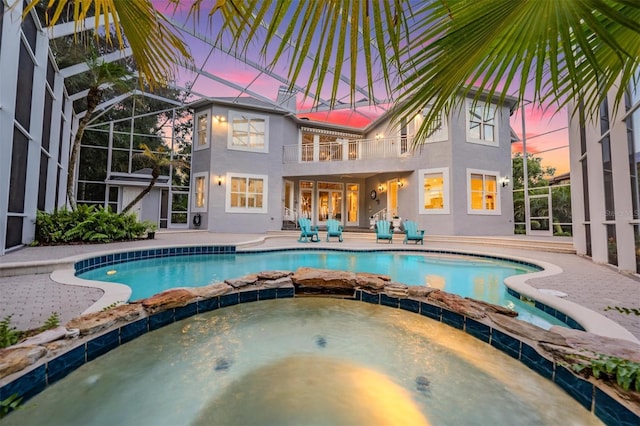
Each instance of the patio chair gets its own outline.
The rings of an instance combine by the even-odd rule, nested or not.
[[[319,242],[318,230],[318,226],[311,226],[311,221],[307,218],[299,218],[298,221],[300,227],[301,233],[299,239],[298,237],[298,242],[308,242],[310,237],[310,242]]]
[[[334,219],[330,219],[326,221],[327,231],[326,241],[329,242],[331,237],[338,237],[338,242],[343,242],[342,231],[343,231],[343,227],[340,222]]]
[[[419,243],[423,245],[424,230],[418,230],[416,222],[410,221],[405,221],[403,225],[405,230],[405,237],[403,242],[406,244],[410,241],[415,241],[416,245]]]
[[[376,222],[376,244],[380,240],[388,240],[389,243],[392,243],[393,233],[391,229],[391,223],[386,220],[380,220]]]

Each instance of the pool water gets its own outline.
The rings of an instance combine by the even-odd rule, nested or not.
[[[319,251],[292,251],[258,252],[218,255],[177,256],[134,261],[100,268],[80,274],[83,279],[115,282],[128,285],[132,290],[131,300],[145,298],[171,288],[203,286],[226,279],[269,270],[295,270],[303,266],[308,267],[359,272],[369,272],[390,275],[392,280],[409,285],[431,286],[465,297],[469,297],[512,308],[519,312],[519,318],[547,329],[554,325],[565,325],[561,321],[509,295],[503,283],[507,276],[538,271],[532,267],[513,262],[471,256],[415,254],[394,252],[350,252],[317,250]]]
[[[188,425],[247,425],[260,424],[285,425],[336,424],[487,425],[596,425],[602,423],[558,387],[500,351],[460,331],[422,316],[395,309],[345,300],[318,298],[294,298],[239,305],[197,315],[144,335],[83,366],[36,396],[3,420],[2,425]]]

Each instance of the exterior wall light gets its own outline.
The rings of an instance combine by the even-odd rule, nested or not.
[[[397,180],[397,186],[398,188],[402,188],[404,185],[403,181],[399,178]]]
[[[223,179],[222,176],[218,176],[217,178],[217,182],[218,186],[221,186],[222,184]]]
[[[384,192],[386,188],[385,187],[382,183],[378,185],[378,192]]]
[[[510,181],[509,177],[506,176],[501,179],[502,185],[502,187],[507,187],[509,185]]]

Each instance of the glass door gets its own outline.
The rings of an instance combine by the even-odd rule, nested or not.
[[[359,184],[347,184],[347,188],[346,225],[349,226],[359,226],[359,212],[358,208],[359,204]]]
[[[310,181],[300,181],[300,217],[302,217],[313,220],[312,216],[313,210],[313,195],[314,183]]]
[[[324,224],[329,219],[335,219],[342,223],[344,222],[342,211],[343,211],[342,200],[343,195],[342,184],[338,183],[334,183],[318,182],[317,223],[320,224]]]

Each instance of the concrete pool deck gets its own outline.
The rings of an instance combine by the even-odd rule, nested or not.
[[[374,233],[345,233],[345,243],[331,242],[297,243],[297,232],[289,232],[262,234],[231,234],[209,233],[205,231],[162,231],[156,233],[156,239],[97,245],[77,245],[46,247],[27,247],[11,252],[0,258],[0,319],[12,314],[11,324],[21,330],[39,328],[54,311],[58,313],[62,324],[81,314],[103,296],[103,290],[91,287],[76,286],[58,283],[51,278],[50,271],[68,269],[78,260],[100,254],[151,248],[192,245],[237,245],[239,250],[255,250],[297,247],[360,249],[403,249],[416,247],[402,244],[403,235],[399,234],[394,244],[380,243],[376,245]],[[544,274],[527,279],[526,284],[537,289],[555,290],[568,294],[563,299],[612,320],[640,340],[640,317],[622,314],[614,310],[604,310],[609,306],[622,306],[630,308],[640,308],[640,279],[619,273],[605,265],[594,264],[591,260],[569,253],[547,251],[541,248],[535,249],[535,242],[545,241],[552,245],[556,242],[564,242],[566,247],[567,239],[513,236],[507,239],[503,237],[489,246],[490,237],[471,242],[464,238],[426,237],[423,249],[469,252],[517,258],[554,265],[559,268],[554,275]],[[591,313],[583,308],[581,315],[588,317]],[[555,297],[544,295],[551,300]]]

